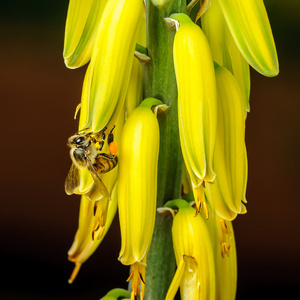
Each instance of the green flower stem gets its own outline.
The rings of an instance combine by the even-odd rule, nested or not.
[[[158,167],[158,184],[157,207],[162,207],[164,203],[170,200],[180,198],[181,194],[181,189],[182,167],[183,163],[179,138],[177,112],[177,90],[173,62],[173,42],[175,31],[167,28],[164,18],[168,17],[173,13],[186,12],[186,0],[174,0],[170,7],[159,9],[154,6],[150,0],[147,0],[146,8],[147,20],[147,27],[148,55],[151,59],[149,63],[144,64],[144,98],[153,97],[161,100],[171,108],[164,114],[158,116],[160,131],[160,147]],[[164,299],[175,271],[175,259],[173,251],[171,230],[172,220],[161,216],[157,213],[154,232],[151,247],[147,259],[145,300],[156,299]]]

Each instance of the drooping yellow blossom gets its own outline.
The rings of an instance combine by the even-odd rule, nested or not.
[[[233,229],[232,222],[226,221],[218,216],[210,206],[209,209],[214,212],[210,216],[209,220],[206,221],[206,225],[208,229],[212,244],[213,248],[214,259],[215,265],[216,295],[216,299],[227,300],[233,300],[235,299],[237,284],[237,260],[235,238]],[[201,217],[204,218],[204,214],[201,214]]]
[[[115,188],[110,200],[104,199],[95,202],[90,200],[84,195],[82,195],[80,207],[78,228],[72,245],[68,253],[68,259],[76,264],[68,283],[72,283],[76,277],[81,266],[94,252],[99,246],[106,234],[113,220],[117,210],[117,189]],[[105,213],[105,223],[103,227],[103,219]]]
[[[211,49],[213,60],[233,73],[238,82],[244,98],[245,111],[250,111],[249,101],[250,91],[250,70],[249,65],[237,47],[225,20],[223,13],[218,1],[211,1],[211,5],[201,19],[201,26],[209,42]]]
[[[132,291],[132,298],[138,293],[140,280],[142,281],[141,298],[143,298],[143,284],[146,261],[146,257],[150,247],[154,226],[156,210],[157,180],[157,166],[159,146],[159,128],[157,119],[150,107],[162,104],[161,101],[151,98],[147,98],[132,112],[124,126],[120,149],[118,188],[118,206],[121,235],[121,248],[119,256],[119,260],[125,265],[131,265]]]
[[[65,60],[65,63],[68,68],[77,68],[87,63],[90,59],[100,19],[105,6],[108,0],[70,0],[68,10],[66,23],[64,47],[63,56]]]
[[[269,22],[268,16],[265,8],[263,0],[254,0],[250,1],[246,0],[217,0],[221,7],[230,30],[237,46],[247,61],[255,70],[266,76],[275,76],[279,73],[278,58],[271,28]]]
[[[207,197],[219,216],[226,220],[233,220],[237,214],[246,212],[243,202],[247,202],[245,197],[247,181],[247,160],[245,142],[245,116],[243,104],[243,98],[238,83],[232,74],[223,67],[215,64],[218,96],[218,116],[217,135],[215,148],[214,161],[215,170],[217,174],[214,184],[208,185],[205,187]]]
[[[143,0],[110,0],[105,7],[101,18],[95,43],[93,49],[91,60],[88,72],[90,72],[87,89],[87,101],[89,108],[89,118],[84,126],[89,128],[93,132],[98,132],[104,128],[110,120],[114,114],[118,115],[124,103],[125,98],[131,71],[138,31],[143,14]]]
[[[166,203],[166,206],[176,209],[176,213],[173,220],[172,232],[173,244],[177,266],[177,270],[167,293],[165,300],[173,300],[180,285],[180,294],[182,300],[215,299],[216,290],[215,267],[213,248],[209,231],[207,227],[206,220],[199,215],[195,216],[195,210],[184,200],[174,200]]]
[[[213,156],[215,141],[217,116],[216,97],[216,88],[214,68],[209,45],[207,40],[200,27],[193,23],[187,15],[181,14],[173,14],[170,18],[175,20],[180,23],[174,26],[178,27],[175,35],[173,49],[175,71],[178,90],[178,116],[180,140],[181,147],[185,164],[192,182],[195,193],[195,198],[198,212],[204,201],[199,190],[204,181],[210,182],[214,181],[215,175],[213,168]]]
[[[209,220],[206,220],[204,212],[195,217],[195,210],[183,199],[166,202],[165,207],[157,209],[160,212],[169,211],[174,216],[172,229],[173,243],[177,265],[177,269],[165,300],[173,300],[179,286],[180,286],[181,299],[231,300],[235,299],[237,280],[237,272],[236,249],[233,228],[231,222],[223,220],[217,215],[208,203],[211,213]],[[204,270],[201,269],[200,265],[204,266]]]

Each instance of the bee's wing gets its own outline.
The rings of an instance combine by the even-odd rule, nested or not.
[[[95,182],[98,186],[102,195],[107,198],[110,199],[110,195],[106,187],[100,178],[97,172],[97,171],[89,159],[87,157],[88,167],[88,168]]]
[[[79,186],[80,184],[80,180],[78,168],[76,167],[74,163],[72,163],[72,164],[66,179],[65,182],[65,191],[67,195],[72,195]]]

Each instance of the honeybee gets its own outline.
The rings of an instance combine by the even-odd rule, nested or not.
[[[118,149],[117,145],[114,141],[114,137],[112,132],[115,126],[114,126],[109,133],[107,139],[110,154],[101,152],[105,143],[106,136],[105,132],[107,128],[106,127],[98,133],[94,133],[78,132],[69,138],[67,144],[70,148],[70,156],[73,162],[65,182],[65,190],[68,195],[73,194],[80,185],[80,181],[79,170],[88,168],[95,182],[99,185],[102,195],[108,198],[110,197],[106,187],[98,175],[101,174],[106,173],[115,168],[118,162],[118,157],[115,155]]]

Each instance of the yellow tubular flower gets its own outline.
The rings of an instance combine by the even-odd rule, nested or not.
[[[206,223],[207,221],[199,215],[195,218],[195,210],[184,200],[175,200],[167,202],[165,206],[179,209],[173,220],[172,232],[173,244],[177,266],[177,270],[167,293],[165,300],[173,300],[180,284],[181,300],[192,300],[215,299],[216,290],[214,257],[211,239]]]
[[[237,279],[237,265],[236,248],[234,234],[232,224],[231,222],[227,222],[227,233],[222,232],[223,235],[229,235],[228,240],[229,238],[230,254],[223,258],[220,252],[222,253],[222,249],[219,243],[215,250],[215,254],[216,258],[215,260],[216,270],[216,299],[229,300],[234,300],[236,295]],[[223,220],[219,219],[220,223]]]
[[[89,108],[89,118],[87,125],[92,132],[98,132],[106,126],[114,113],[118,112],[124,103],[130,75],[133,60],[139,25],[143,15],[143,0],[110,0],[105,7],[99,24],[98,35],[95,42],[90,63],[90,72],[87,89],[88,89],[87,101]]]
[[[94,252],[100,244],[105,236],[113,220],[116,213],[117,207],[117,188],[114,188],[112,195],[111,200],[93,202],[88,199],[83,195],[82,195],[80,207],[79,218],[79,222],[78,229],[75,236],[72,246],[68,252],[68,256],[69,260],[75,263],[75,267],[71,276],[68,283],[72,283],[76,277],[81,266]],[[107,216],[105,226],[101,228],[100,221],[101,223],[101,217],[103,214],[103,209],[107,209]],[[102,207],[103,203],[106,207],[104,208]]]
[[[119,166],[118,189],[118,206],[121,234],[121,247],[119,259],[123,265],[131,265],[131,275],[129,279],[133,279],[132,292],[132,298],[139,292],[139,283],[141,278],[144,279],[144,274],[146,263],[146,257],[150,247],[154,226],[156,210],[157,178],[157,166],[159,146],[159,128],[157,119],[150,107],[161,104],[161,101],[151,98],[147,98],[133,112],[129,117],[124,127],[120,147]],[[142,283],[141,300],[143,297],[143,281]]]
[[[83,262],[87,260],[97,248],[101,242],[110,226],[111,223],[116,212],[117,204],[117,197],[116,193],[112,193],[114,187],[118,176],[118,164],[114,169],[105,174],[101,174],[101,179],[109,194],[112,194],[112,199],[104,198],[98,185],[94,181],[89,170],[85,169],[80,170],[80,185],[77,192],[78,194],[82,194],[79,217],[79,226],[72,246],[68,253],[69,255],[69,260],[75,263],[75,267],[69,281],[71,284],[76,276]],[[109,124],[107,130],[110,131],[114,125],[115,126],[114,133],[116,143],[120,140],[124,122],[124,112],[123,110],[115,124]],[[80,116],[79,129],[84,129],[80,126],[85,123],[86,114],[83,108]],[[107,142],[103,148],[103,152],[108,152]]]
[[[70,0],[68,10],[66,23],[64,47],[63,56],[65,60],[65,63],[68,68],[77,68],[87,63],[90,59],[93,46],[98,25],[107,0]]]
[[[211,1],[211,6],[201,18],[201,26],[209,42],[211,48],[213,60],[217,62],[219,65],[223,66],[233,73],[238,82],[244,98],[245,111],[250,111],[249,101],[250,89],[250,70],[249,65],[240,52],[235,43],[227,25],[218,1]]]
[[[263,0],[254,0],[250,1],[246,0],[217,0],[220,4],[229,28],[236,43],[239,49],[249,64],[255,69],[262,74],[270,77],[275,76],[279,73],[279,69],[276,49],[266,10],[264,5]]]
[[[237,214],[246,212],[242,201],[246,202],[245,198],[247,178],[247,162],[245,142],[245,117],[242,96],[237,81],[231,73],[223,67],[215,64],[216,77],[217,81],[218,101],[218,119],[217,134],[214,158],[214,164],[217,175],[214,184],[208,185],[205,190],[210,203],[213,203],[214,208],[219,216],[226,220],[233,220]]]
[[[207,40],[200,27],[193,23],[189,17],[183,14],[173,14],[170,18],[177,20],[180,24],[175,36],[173,48],[175,72],[178,90],[178,113],[180,140],[184,161],[191,179],[195,194],[195,199],[197,206],[197,211],[199,211],[203,201],[200,197],[200,187],[204,181],[211,182],[215,180],[215,173],[213,169],[213,155],[215,142],[217,118],[216,95],[216,87],[214,69],[210,48]]]
[[[234,300],[235,298],[237,283],[237,265],[236,248],[234,235],[232,223],[229,221],[225,221],[219,217],[216,213],[211,213],[209,220],[205,222],[210,236],[213,248],[213,252],[215,264],[216,286],[216,299],[229,300]],[[200,217],[204,218],[203,213]],[[213,211],[211,207],[209,208]]]

